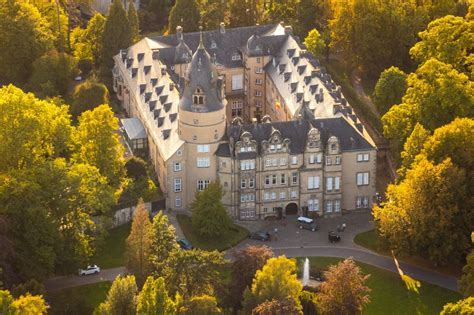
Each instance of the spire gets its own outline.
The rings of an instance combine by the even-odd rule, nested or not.
[[[199,44],[198,49],[204,49],[203,38],[203,27],[201,26],[199,27],[200,33],[200,40]]]

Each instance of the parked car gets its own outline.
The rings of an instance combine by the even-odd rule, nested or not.
[[[259,231],[261,232],[256,232],[250,233],[249,238],[252,239],[262,241],[269,241],[270,239],[270,234],[269,232]]]
[[[313,232],[317,230],[318,228],[318,227],[314,221],[313,219],[305,217],[298,217],[297,221],[298,223],[298,227],[301,229],[305,229],[313,231]]]
[[[337,233],[333,231],[329,231],[328,234],[328,239],[331,243],[335,243],[341,241],[341,237]]]
[[[79,269],[79,275],[81,276],[94,274],[98,274],[100,271],[100,267],[99,267],[96,265],[90,265],[86,267],[88,268],[83,269]]]
[[[187,240],[185,239],[181,239],[176,242],[179,244],[181,248],[185,250],[189,250],[193,249],[193,248],[192,244]]]

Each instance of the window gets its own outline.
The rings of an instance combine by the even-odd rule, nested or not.
[[[264,198],[265,200],[269,200],[270,198],[270,193],[266,192],[265,191]]]
[[[266,160],[265,158],[265,166],[267,167],[271,166],[271,161],[268,157]]]
[[[261,100],[255,100],[255,106],[257,107],[261,107],[262,103]]]
[[[197,160],[197,167],[200,168],[205,168],[210,167],[210,158],[208,157],[198,157]]]
[[[297,172],[293,172],[292,175],[292,184],[297,184],[298,180],[298,174]]]
[[[328,213],[332,213],[333,211],[333,201],[331,200],[327,200],[326,203],[326,212]]]
[[[335,191],[339,191],[340,189],[340,177],[335,177],[334,180],[334,187]]]
[[[272,158],[271,161],[272,166],[277,166],[278,160],[276,158]]]
[[[275,185],[277,184],[277,175],[273,174],[275,175],[272,175],[272,184]]]
[[[263,84],[263,80],[261,79],[256,79],[255,82],[256,85],[262,85]]]
[[[177,172],[181,171],[181,163],[179,162],[175,162],[174,165],[174,171]]]
[[[193,105],[203,105],[204,103],[204,96],[203,91],[199,88],[197,88],[193,96]]]
[[[174,179],[174,191],[177,192],[181,192],[182,188],[182,182],[181,178],[178,178]]]
[[[249,183],[248,187],[250,188],[254,188],[255,184],[255,180],[252,178],[249,179]]]
[[[369,197],[367,196],[358,196],[356,199],[356,207],[357,209],[368,208],[369,206]]]
[[[369,161],[369,153],[362,153],[364,154],[360,153],[362,154],[357,154],[357,162],[365,162]]]
[[[179,196],[175,197],[175,207],[179,208],[180,206],[181,208],[181,197],[177,197]]]
[[[309,164],[314,164],[315,162],[315,157],[312,153],[309,157]]]
[[[232,55],[232,61],[236,61],[241,60],[241,56],[238,52],[234,52]]]
[[[294,165],[298,164],[298,157],[296,156],[292,156],[291,160],[291,164]]]
[[[286,192],[280,192],[279,196],[281,200],[282,199],[286,199]]]
[[[287,184],[286,183],[286,176],[285,174],[281,174],[280,183],[283,185]]]
[[[232,117],[241,116],[242,116],[243,106],[243,101],[241,100],[233,100],[231,104]]]
[[[240,185],[241,189],[245,189],[246,187],[246,180],[245,179],[241,179],[241,187]]]
[[[253,160],[244,160],[242,161],[241,162],[241,170],[251,170],[255,169],[255,161]]]
[[[287,159],[285,158],[280,158],[280,166],[285,166],[287,163]]]
[[[312,199],[308,200],[308,210],[311,211],[319,211],[319,199]]]
[[[247,200],[247,195],[242,194],[240,197],[241,201],[242,202],[246,202]]]
[[[263,68],[260,67],[256,67],[255,69],[255,73],[259,74],[263,73]]]
[[[266,186],[270,185],[270,176],[268,175],[266,176],[265,177],[265,184]]]
[[[338,198],[337,200],[334,200],[334,211],[336,212],[340,212],[341,210],[341,202]]]
[[[271,194],[271,199],[274,200],[276,199],[276,194],[277,193],[273,192]]]
[[[332,164],[332,160],[331,157],[327,156],[326,159],[326,165],[331,165]]]
[[[334,178],[332,177],[327,177],[326,180],[326,190],[329,192],[333,190],[333,182]]]
[[[224,161],[221,162],[221,167],[224,168],[226,168],[226,162]]]
[[[182,156],[182,151],[180,150],[179,149],[176,153],[177,156]]]
[[[316,157],[316,161],[319,165],[321,163],[322,159],[322,154],[318,154]]]
[[[243,89],[243,77],[240,73],[239,75],[233,75],[232,78],[232,90],[239,90]]]
[[[198,153],[208,153],[209,151],[209,145],[198,145],[197,148]]]
[[[262,91],[258,90],[255,90],[255,96],[259,97],[262,96]]]
[[[259,57],[257,57],[256,60],[257,63],[260,63],[261,62],[261,58]]]
[[[359,172],[361,173],[357,173],[357,184],[358,186],[369,185],[369,172]]]
[[[199,191],[201,191],[207,188],[209,184],[210,181],[208,180],[198,180],[197,185],[198,192]]]
[[[335,157],[335,163],[336,165],[340,165],[341,163],[341,155],[340,157],[339,155]]]
[[[296,199],[298,196],[298,192],[296,191],[291,191],[291,197],[292,199]]]
[[[319,184],[320,186],[319,180],[319,176],[312,176],[308,177],[308,189],[319,189]]]

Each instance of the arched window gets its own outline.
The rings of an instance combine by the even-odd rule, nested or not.
[[[193,96],[193,105],[204,105],[204,97],[205,97],[202,89],[198,87],[198,89],[197,87]]]

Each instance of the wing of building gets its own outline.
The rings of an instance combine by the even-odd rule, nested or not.
[[[239,219],[262,219],[266,217],[296,214],[311,216],[333,215],[348,211],[371,208],[375,194],[376,148],[372,140],[335,83],[319,63],[292,34],[291,27],[280,24],[226,29],[222,23],[219,30],[184,34],[180,26],[173,35],[144,39],[115,56],[114,90],[129,116],[140,120],[147,134],[149,153],[166,199],[167,207],[171,209],[187,209],[198,191],[206,188],[210,181],[219,180],[225,192],[223,201],[232,217]]]

